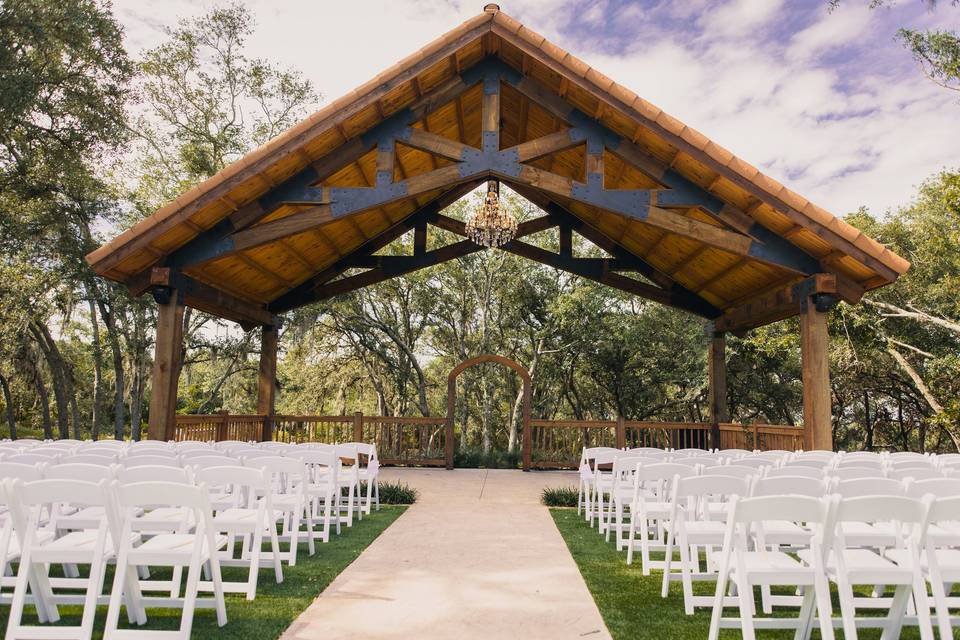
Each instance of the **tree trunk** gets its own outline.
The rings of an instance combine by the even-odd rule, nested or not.
[[[101,428],[101,424],[103,417],[103,388],[102,366],[103,354],[100,339],[100,331],[94,291],[88,287],[88,298],[92,337],[94,372],[92,409],[91,416],[91,440],[98,440]]]
[[[103,300],[98,300],[98,306],[106,328],[108,341],[110,345],[115,379],[114,408],[114,438],[121,441],[124,437],[125,423],[125,409],[124,398],[125,374],[123,364],[123,357],[114,315]]]
[[[35,376],[34,383],[41,403],[44,438],[48,440],[53,440],[53,430],[49,398],[49,394],[38,366],[35,371]]]
[[[15,414],[12,397],[7,378],[0,373],[0,387],[2,391],[5,404],[5,410],[9,431],[9,437],[12,441],[17,439],[17,435]]]
[[[863,390],[863,397],[865,417],[865,430],[866,434],[865,443],[865,449],[868,451],[873,451],[874,447],[874,426],[871,417],[871,411],[868,390]]]
[[[52,340],[48,342],[49,331],[43,323],[36,321],[30,321],[29,329],[40,349],[47,363],[51,376],[57,413],[57,422],[60,439],[66,439],[70,438],[69,421],[69,401],[67,388],[68,384],[63,370],[62,359]]]

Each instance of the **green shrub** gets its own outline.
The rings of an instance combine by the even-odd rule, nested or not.
[[[505,469],[515,469],[519,467],[521,459],[520,451],[511,452],[502,450],[492,450],[488,453],[484,453],[481,447],[466,447],[456,450],[454,457],[454,467],[459,468],[482,468]]]
[[[395,482],[379,482],[379,495],[381,504],[400,505],[407,505],[415,503],[418,497],[418,491],[405,483]],[[361,495],[366,496],[366,483],[361,483]]]
[[[547,487],[543,489],[541,496],[541,503],[549,507],[576,507],[578,499],[578,489],[575,487]]]

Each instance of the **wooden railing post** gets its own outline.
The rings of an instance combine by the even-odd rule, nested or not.
[[[757,450],[759,446],[758,443],[758,426],[755,422],[752,426],[753,445],[752,449]]]
[[[616,448],[621,449],[626,448],[626,443],[625,422],[623,416],[618,416],[616,421],[615,436]]]
[[[354,413],[353,426],[353,440],[356,442],[363,442],[363,414],[360,410]]]
[[[456,396],[456,377],[452,376],[448,378],[448,403],[445,430],[445,447],[446,469],[451,471],[454,467],[454,408]]]

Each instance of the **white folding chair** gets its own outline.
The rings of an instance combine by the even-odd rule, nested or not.
[[[321,523],[321,530],[313,535],[323,542],[329,542],[331,525],[336,526],[336,531],[339,535],[341,522],[338,516],[340,512],[341,486],[339,475],[342,470],[340,459],[337,454],[337,449],[303,448],[291,453],[291,457],[297,458],[303,462],[307,480],[305,490],[308,510],[311,514],[315,525]]]
[[[358,468],[359,480],[362,488],[366,487],[366,496],[360,496],[363,512],[369,514],[372,509],[372,505],[376,503],[376,510],[380,509],[379,496],[379,461],[375,444],[354,442],[346,444],[357,447],[358,456],[366,458],[365,464],[360,464]]]
[[[933,636],[926,585],[920,569],[919,542],[923,538],[933,497],[918,500],[901,495],[873,495],[869,496],[840,499],[835,512],[836,530],[827,533],[829,552],[825,566],[827,577],[837,585],[844,639],[857,639],[857,627],[884,628],[883,638],[899,638],[911,595],[915,601],[916,619],[922,640],[932,640]],[[843,525],[853,523],[873,523],[882,521],[892,523],[901,550],[897,563],[872,550],[847,543]],[[896,588],[886,617],[856,617],[857,605],[865,599],[854,597],[853,585],[888,585]],[[802,550],[799,555],[807,560]]]
[[[625,453],[621,450],[607,447],[586,449],[587,460],[593,470],[593,478],[591,483],[592,507],[588,523],[593,526],[594,518],[597,518],[598,530],[601,534],[605,533],[606,510],[609,508],[608,499],[613,484],[612,465],[617,457]],[[610,465],[612,471],[606,471],[600,467]]]
[[[92,636],[96,605],[101,601],[106,564],[115,557],[116,519],[107,480],[95,483],[69,479],[52,479],[27,483],[13,482],[6,488],[13,501],[23,506],[14,522],[14,527],[26,527],[6,636],[8,640],[45,637],[87,639]],[[43,530],[37,516],[43,506],[63,503],[86,509],[98,510],[106,514],[96,521],[96,526],[67,532],[55,537]],[[48,622],[59,621],[58,604],[80,604],[84,607],[79,626],[58,626],[55,630],[22,624],[23,609],[27,601],[28,585],[35,603],[43,599]],[[90,565],[88,577],[50,578],[49,565],[58,563],[71,566]],[[64,528],[56,520],[57,507],[54,507],[51,523],[56,530]],[[68,593],[55,593],[57,587],[68,589]],[[72,593],[79,589],[83,590],[82,597]],[[135,608],[132,614],[135,620],[139,618]]]
[[[960,545],[956,539],[960,536],[960,532],[950,535],[944,535],[941,523],[960,523],[960,493],[955,492],[948,497],[937,497],[931,505],[928,520],[928,526],[920,542],[920,568],[926,581],[931,587],[938,631],[941,639],[954,638],[953,625],[955,618],[951,617],[950,609],[960,609],[960,597],[950,595],[951,586],[960,582]],[[899,564],[909,566],[913,559],[907,549],[897,549],[889,551],[886,557]],[[940,534],[934,533],[935,528]]]
[[[354,512],[356,511],[359,519],[362,519],[363,512],[360,503],[359,453],[355,445],[351,444],[336,445],[336,454],[341,460],[353,460],[351,465],[341,465],[337,477],[341,492],[346,489],[346,504],[342,495],[338,496],[340,508],[336,514],[339,523],[343,518],[343,511],[346,511],[346,521],[347,527],[353,527]]]
[[[716,581],[718,567],[714,553],[722,546],[727,523],[710,517],[728,508],[732,496],[746,497],[749,492],[749,482],[744,478],[732,476],[710,475],[711,476],[674,477],[670,498],[671,510],[665,525],[667,537],[662,585],[662,597],[666,598],[669,594],[670,581],[679,579],[682,584],[685,614],[693,615],[696,607],[705,607],[714,605],[713,596],[694,596],[693,581]],[[680,573],[672,571],[674,546],[678,547],[680,558]],[[702,546],[705,552],[705,566],[701,567],[699,550]]]
[[[718,475],[730,477],[735,477],[743,479],[750,479],[763,473],[763,467],[757,467],[745,466],[734,463],[735,464],[709,466],[702,468],[702,474],[707,475]]]
[[[310,556],[315,553],[313,517],[308,503],[307,490],[309,479],[304,462],[298,458],[273,456],[265,457],[242,458],[243,465],[263,470],[269,477],[269,483],[273,492],[271,498],[273,510],[283,516],[283,530],[278,540],[288,543],[287,562],[291,567],[296,564],[302,525],[306,525],[306,539]]]
[[[830,529],[832,505],[836,499],[789,495],[746,498],[732,498],[724,539],[708,638],[717,640],[720,628],[739,627],[744,640],[755,640],[755,629],[796,628],[795,638],[807,638],[812,627],[815,608],[823,640],[834,639],[829,588],[823,569],[825,533]],[[748,547],[749,533],[759,525],[786,520],[801,521],[814,528],[817,533],[811,538],[807,562],[802,562],[784,552],[765,549],[752,550]],[[755,618],[754,585],[765,586],[793,586],[801,588],[803,601],[797,618]],[[739,615],[736,619],[722,617],[729,582],[736,586]]]
[[[277,584],[283,582],[280,552],[276,526],[280,519],[272,505],[272,492],[267,474],[260,469],[240,466],[238,462],[235,466],[222,466],[197,469],[195,476],[196,481],[207,485],[208,489],[220,488],[234,497],[233,505],[223,509],[217,509],[211,521],[216,533],[226,535],[229,541],[226,550],[219,552],[220,566],[239,566],[248,568],[247,580],[243,582],[223,581],[223,591],[230,593],[245,593],[246,599],[251,601],[255,599],[262,552],[263,538],[266,531],[271,547],[271,557]],[[239,537],[240,543],[240,557],[236,559],[234,546]],[[202,581],[199,589],[208,591],[211,585]]]
[[[192,627],[194,610],[198,607],[211,607],[215,609],[219,627],[227,622],[218,551],[224,547],[227,541],[225,537],[216,535],[205,484],[196,486],[171,482],[141,482],[128,485],[114,484],[116,500],[122,515],[122,525],[116,571],[110,599],[104,633],[105,640],[128,638],[135,640],[146,638],[175,638],[179,640],[189,640]],[[129,587],[123,577],[133,575],[130,570],[140,566],[168,566],[178,568],[187,567],[187,581],[183,597],[172,593],[169,598],[146,597],[139,594],[138,582]],[[180,627],[175,631],[145,631],[141,629],[117,629],[121,599],[126,596],[137,610],[153,607],[182,607]],[[136,511],[161,505],[172,509],[189,510],[196,527],[182,526],[176,530],[157,534],[137,546],[132,545],[130,535],[138,529]],[[213,599],[197,598],[201,577],[201,567],[208,564],[212,579]]]
[[[671,510],[669,494],[675,476],[686,477],[698,475],[700,467],[669,463],[638,464],[634,476],[634,490],[630,509],[631,515],[627,546],[627,565],[632,563],[638,535],[641,554],[642,575],[649,575],[651,568],[662,568],[666,565],[663,561],[651,562],[650,552],[665,550],[663,522],[669,517]]]
[[[659,460],[646,456],[631,455],[624,453],[614,460],[612,470],[612,484],[610,492],[610,508],[601,516],[608,519],[604,525],[606,529],[606,541],[610,540],[611,530],[615,531],[616,550],[621,550],[628,542],[624,535],[624,523],[626,517],[632,518],[634,514],[630,510],[633,501],[634,485],[634,474],[639,465],[648,464],[656,464]],[[613,519],[613,526],[609,523]]]

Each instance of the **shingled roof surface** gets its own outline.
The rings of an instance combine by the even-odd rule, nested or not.
[[[154,266],[163,266],[171,254],[231,216],[235,216],[285,180],[310,166],[326,168],[320,185],[370,187],[376,175],[376,149],[371,149],[344,167],[334,167],[339,153],[393,114],[408,108],[423,116],[412,126],[464,143],[480,145],[480,91],[465,90],[453,100],[438,102],[445,86],[458,82],[463,72],[486,60],[496,59],[535,83],[546,94],[563,100],[731,207],[800,249],[860,292],[888,284],[909,268],[908,261],[825,210],[817,206],[496,8],[492,6],[234,163],[89,254],[87,260],[97,272],[116,281],[131,283]],[[322,225],[287,238],[191,267],[187,273],[199,282],[256,305],[266,305],[450,189],[440,189]],[[729,253],[613,213],[575,203],[564,203],[573,213],[720,309],[729,310],[799,279],[796,273]],[[526,96],[505,88],[502,97],[502,144],[516,144],[563,129],[567,124]],[[611,189],[656,189],[657,181],[613,157],[606,162],[605,181]],[[397,146],[397,179],[404,179],[445,166],[445,158]],[[583,180],[584,162],[571,150],[541,160],[541,166],[575,180]],[[291,203],[266,214],[256,225],[283,218],[304,208]],[[693,208],[678,215],[726,228],[716,217]]]

